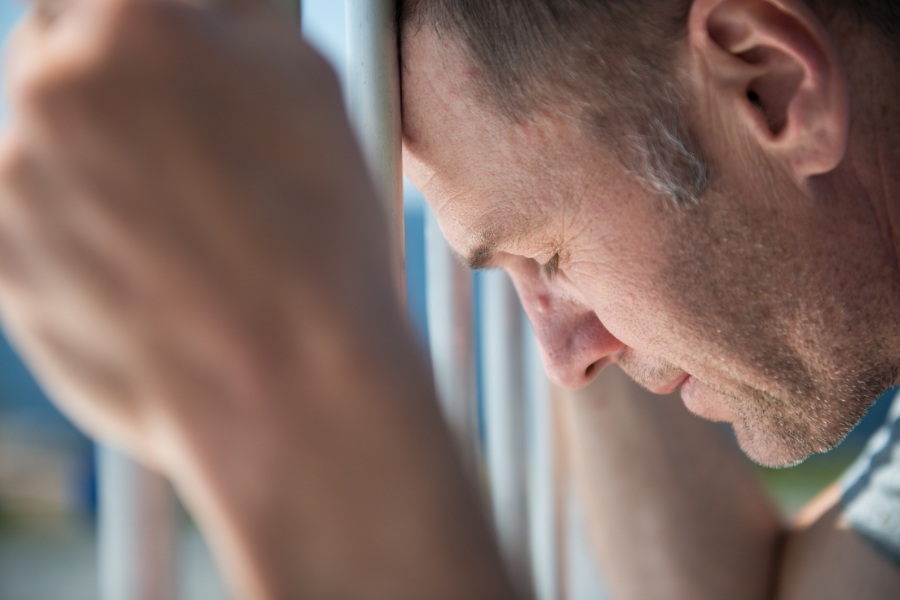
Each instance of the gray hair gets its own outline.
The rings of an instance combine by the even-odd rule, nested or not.
[[[399,28],[428,24],[459,39],[481,73],[479,92],[511,120],[526,119],[535,110],[571,109],[584,131],[616,154],[622,165],[653,191],[679,204],[697,200],[710,182],[710,164],[704,159],[684,114],[685,91],[677,76],[675,60],[686,36],[687,18],[693,0],[396,0]],[[873,23],[895,49],[900,38],[900,3],[890,0],[808,0],[824,20],[838,15],[856,15],[860,22]]]

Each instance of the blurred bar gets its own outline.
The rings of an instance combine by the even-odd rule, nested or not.
[[[401,149],[401,125],[398,41],[395,29],[394,0],[345,0],[347,59],[347,108],[388,218],[392,248],[394,272],[399,298],[405,299],[405,273]]]
[[[482,368],[485,429],[485,452],[494,522],[499,540],[510,572],[523,594],[530,595],[532,582],[527,477],[527,421],[523,356],[523,316],[515,290],[506,272],[492,269],[482,274],[480,303],[481,317]]]
[[[455,256],[439,227],[431,208],[425,207],[426,296],[430,350],[437,392],[444,414],[458,442],[458,447],[470,476],[476,481],[481,482],[482,460],[478,412],[476,348],[473,300],[473,274]]]
[[[148,470],[116,450],[101,445],[98,449],[98,503],[99,507],[98,530],[98,559],[100,600],[172,600],[176,599],[177,533],[175,498],[169,483],[162,477]]]
[[[557,471],[555,412],[553,408],[550,385],[546,375],[533,329],[527,319],[523,317],[523,361],[525,368],[525,399],[528,412],[527,421],[528,471],[527,482],[528,488],[529,536],[533,585],[535,600],[560,600],[562,596],[558,571],[559,563],[557,543],[558,504],[557,499],[558,480]]]

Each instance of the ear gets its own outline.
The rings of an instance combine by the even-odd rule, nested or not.
[[[689,18],[688,35],[692,49],[702,66],[699,70],[700,84],[707,87],[707,95],[723,102],[724,117],[747,130],[765,152],[784,163],[799,181],[833,170],[843,159],[848,139],[849,113],[849,86],[843,64],[830,35],[818,18],[802,0],[694,0]]]

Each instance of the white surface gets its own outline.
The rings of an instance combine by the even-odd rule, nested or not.
[[[425,213],[426,292],[430,350],[437,393],[445,416],[455,436],[466,467],[474,481],[479,481],[481,455],[478,408],[474,314],[473,274],[458,261],[440,230],[433,212],[426,206]]]
[[[405,298],[405,273],[401,147],[400,79],[397,36],[395,29],[393,0],[345,0],[347,67],[346,102],[349,116],[354,128],[387,218],[395,282],[401,298]]]
[[[537,600],[555,600],[559,599],[558,572],[555,488],[554,432],[552,402],[548,380],[545,373],[533,329],[527,319],[523,317],[523,358],[525,369],[525,398],[527,409],[527,437],[529,541],[534,591]]]
[[[98,451],[98,547],[97,552],[100,600],[174,600],[177,583],[176,572],[178,541],[176,535],[176,502],[172,488],[162,476],[146,469],[120,452],[107,447],[100,447]]]
[[[501,548],[514,578],[520,582],[529,582],[531,577],[531,564],[527,484],[527,464],[526,415],[522,342],[522,315],[517,295],[507,274],[500,270],[490,270],[482,274],[480,303],[481,347],[485,433],[485,453],[494,521]]]
[[[569,489],[566,515],[567,561],[567,585],[569,594],[567,600],[612,600],[603,579],[601,568],[596,560],[590,544],[584,511],[578,501],[574,488]]]

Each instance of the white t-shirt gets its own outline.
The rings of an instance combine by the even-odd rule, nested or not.
[[[897,565],[900,566],[900,391],[895,396],[885,423],[870,439],[864,451],[843,477],[844,491],[842,499],[843,514],[856,531]]]

